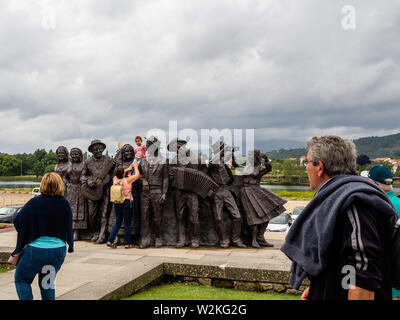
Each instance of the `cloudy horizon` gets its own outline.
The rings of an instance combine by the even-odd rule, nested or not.
[[[167,131],[170,121],[178,121],[178,130],[190,128],[198,132],[202,129],[254,129],[256,145],[267,146],[274,141],[283,146],[302,146],[307,138],[314,135],[335,134],[351,139],[399,133],[400,70],[397,62],[400,57],[400,2],[392,0],[378,3],[372,0],[337,1],[255,0],[182,1],[176,0],[87,0],[83,2],[75,0],[5,0],[0,12],[0,152],[14,153],[32,152],[39,148],[56,150],[57,146],[80,147],[85,152],[92,139],[102,139],[112,154],[121,140],[133,144],[135,135],[146,136],[149,130],[156,128]],[[347,4],[355,9],[354,21],[350,20],[352,11],[343,11]],[[344,23],[354,23],[354,28],[345,28]]]

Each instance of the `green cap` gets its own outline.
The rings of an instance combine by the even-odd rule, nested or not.
[[[383,165],[376,165],[371,168],[369,172],[368,177],[373,180],[383,184],[390,185],[393,183],[393,176],[390,170],[390,169]]]

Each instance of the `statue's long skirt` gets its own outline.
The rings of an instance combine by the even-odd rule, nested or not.
[[[73,229],[87,229],[87,210],[85,206],[85,200],[81,192],[80,184],[69,184],[67,192],[66,197],[70,204],[72,210],[73,220]]]
[[[249,226],[264,223],[284,212],[286,210],[283,206],[287,201],[270,191],[259,186],[245,186],[241,188],[240,194],[240,198],[244,211],[246,217],[246,221]]]

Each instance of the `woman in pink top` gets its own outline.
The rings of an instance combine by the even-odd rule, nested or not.
[[[116,216],[116,220],[115,224],[112,229],[108,240],[107,245],[112,248],[117,248],[116,244],[114,244],[115,237],[121,226],[124,220],[124,244],[126,249],[132,248],[134,247],[131,241],[131,232],[132,206],[131,206],[133,198],[131,193],[132,187],[132,183],[138,179],[140,175],[138,168],[138,162],[134,161],[132,169],[132,163],[126,170],[121,166],[116,167],[114,171],[113,185],[122,184],[123,192],[125,197],[125,201],[122,204],[114,203],[114,211]],[[134,175],[125,178],[127,172],[132,170],[134,168]]]

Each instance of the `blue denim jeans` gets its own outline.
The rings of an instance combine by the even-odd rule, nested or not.
[[[55,300],[55,290],[54,283],[56,274],[59,270],[64,261],[66,253],[66,247],[47,249],[33,247],[28,245],[22,254],[17,265],[14,277],[15,284],[18,296],[20,300],[33,300],[32,288],[31,285],[36,275],[39,274],[38,279],[42,300]]]
[[[124,244],[127,245],[131,244],[131,233],[132,229],[131,224],[133,211],[131,205],[131,200],[125,200],[123,204],[114,203],[114,210],[116,217],[116,221],[111,231],[108,241],[109,242],[113,243],[118,232],[121,227],[123,220],[124,222]],[[133,201],[132,204],[133,207]]]

